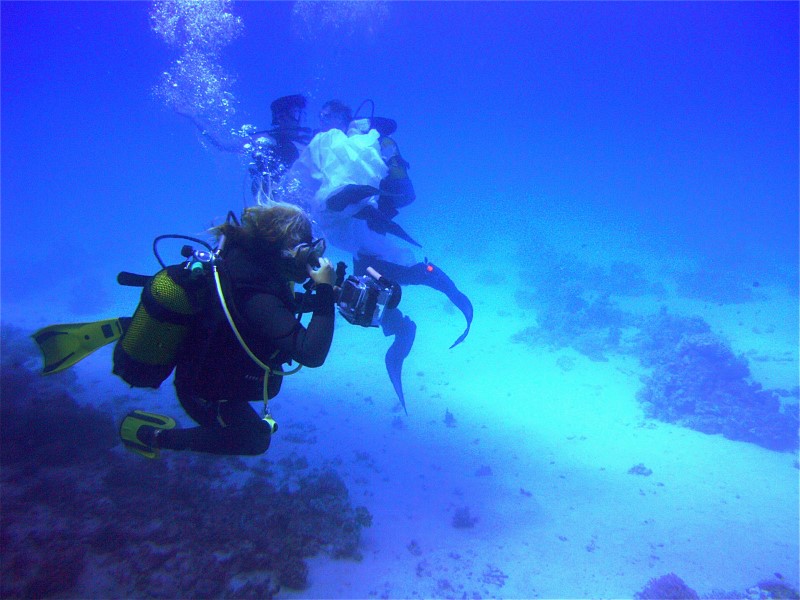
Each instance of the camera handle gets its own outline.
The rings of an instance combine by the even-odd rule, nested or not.
[[[336,281],[333,287],[337,287],[341,288],[345,278],[347,267],[343,261],[338,261],[336,269]]]

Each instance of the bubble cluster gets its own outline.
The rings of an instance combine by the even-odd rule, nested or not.
[[[323,35],[330,33],[335,34],[339,39],[352,37],[359,34],[373,35],[377,34],[389,16],[388,2],[382,1],[345,0],[334,2],[315,0],[298,0],[294,5],[292,12],[292,22],[295,33],[306,40],[314,40]]]
[[[168,44],[182,49],[193,48],[209,53],[217,52],[237,38],[243,31],[242,19],[230,12],[231,0],[161,0],[153,3],[150,17],[152,29],[164,39]]]
[[[232,91],[235,81],[220,64],[220,51],[238,37],[244,31],[241,18],[231,13],[231,0],[161,0],[153,3],[150,15],[151,29],[169,45],[178,49],[181,54],[162,75],[153,92],[170,108],[181,114],[202,120],[211,127],[225,127],[235,112],[236,99]]]

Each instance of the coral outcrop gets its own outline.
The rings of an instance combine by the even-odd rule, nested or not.
[[[351,506],[347,488],[337,473],[327,466],[298,473],[296,466],[307,461],[292,461],[289,466],[264,461],[270,468],[228,476],[245,468],[239,459],[168,453],[161,460],[149,461],[120,449],[112,417],[96,408],[77,403],[70,394],[71,378],[44,378],[30,369],[35,363],[33,346],[23,333],[4,327],[2,333],[2,450],[0,540],[3,553],[0,598],[61,597],[118,597],[271,598],[281,586],[300,590],[308,585],[308,558],[323,552],[335,558],[359,559],[360,530],[372,522],[367,508]]]

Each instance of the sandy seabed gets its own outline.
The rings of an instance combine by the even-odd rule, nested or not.
[[[633,357],[609,353],[605,360],[592,360],[571,348],[538,347],[512,342],[514,335],[537,320],[531,309],[518,307],[504,282],[478,284],[466,281],[476,312],[471,333],[463,345],[448,351],[464,322],[439,294],[424,288],[407,289],[402,307],[418,324],[417,340],[404,371],[408,417],[399,408],[383,368],[383,355],[389,342],[377,331],[352,327],[340,318],[330,358],[321,369],[306,369],[288,380],[272,406],[281,427],[266,457],[245,460],[249,466],[303,454],[311,466],[333,465],[348,486],[352,504],[366,506],[374,520],[361,534],[362,561],[334,560],[324,554],[309,560],[309,587],[303,591],[281,590],[280,596],[303,598],[630,598],[652,578],[674,572],[701,595],[721,590],[743,591],[777,575],[796,590],[798,583],[798,472],[796,456],[644,418],[636,396],[648,371]],[[796,332],[786,325],[796,321],[796,299],[776,288],[760,290],[757,300],[727,305],[677,297],[619,298],[626,310],[649,315],[664,305],[677,314],[702,315],[716,333],[728,339],[734,352],[746,356],[754,379],[771,389],[797,386]],[[154,393],[128,389],[109,373],[110,351],[105,348],[76,367],[80,402],[98,404],[123,394],[133,395],[130,404],[176,416],[183,425],[190,423],[173,399],[171,384]],[[31,306],[4,306],[4,322],[32,329],[48,323]],[[89,320],[64,313],[59,321]]]

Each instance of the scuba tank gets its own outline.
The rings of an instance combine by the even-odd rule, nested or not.
[[[124,332],[115,347],[113,355],[113,372],[131,386],[157,388],[169,377],[176,365],[178,351],[197,315],[203,308],[209,295],[209,287],[202,259],[190,258],[185,264],[166,266],[158,257],[163,268],[152,277],[139,276],[124,272],[119,274],[118,280],[121,285],[143,286],[140,302]],[[165,237],[185,237],[169,235],[158,238],[154,244]],[[185,246],[184,252],[192,253],[191,247]],[[204,255],[209,253],[198,252],[193,255]]]
[[[387,179],[408,179],[408,173],[409,163],[401,157],[397,143],[390,137],[384,136],[379,139],[381,150],[381,154],[385,161],[389,169]]]
[[[379,141],[381,149],[381,154],[388,168],[388,174],[380,183],[380,189],[382,193],[378,201],[379,208],[389,216],[394,217],[397,213],[397,209],[407,206],[413,202],[416,197],[413,185],[408,173],[409,163],[401,156],[396,142],[388,136],[382,136]]]

